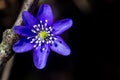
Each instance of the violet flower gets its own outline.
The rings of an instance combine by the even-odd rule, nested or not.
[[[50,49],[55,52],[59,54],[64,56],[68,56],[69,55],[71,51],[69,47],[67,45],[58,35],[59,35],[63,32],[68,29],[72,26],[72,20],[67,18],[67,19],[60,20],[54,23],[53,22],[53,15],[51,7],[47,4],[42,4],[37,14],[36,18],[32,16],[29,12],[25,11],[22,13],[23,23],[24,21],[24,26],[15,26],[13,29],[15,33],[20,35],[24,37],[20,38],[13,46],[13,50],[17,53],[22,53],[31,50],[33,50],[33,55],[34,65],[39,69],[43,69],[45,67],[49,53],[50,53]]]

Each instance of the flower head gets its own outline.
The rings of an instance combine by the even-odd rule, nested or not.
[[[70,54],[70,49],[64,41],[58,35],[60,34],[71,27],[72,25],[72,20],[67,18],[67,19],[60,20],[54,23],[53,22],[53,15],[51,7],[47,4],[42,4],[37,14],[36,18],[29,13],[30,12],[25,11],[22,13],[23,23],[24,21],[24,26],[15,26],[13,29],[15,33],[20,35],[24,37],[20,38],[13,46],[13,50],[17,53],[22,53],[31,50],[33,50],[33,58],[35,66],[39,69],[41,69],[45,67],[49,53],[50,53],[50,49],[55,52],[64,56],[66,56]]]

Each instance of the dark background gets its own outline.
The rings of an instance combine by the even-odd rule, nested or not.
[[[43,1],[43,3],[47,3],[51,5],[53,9],[53,11],[55,15],[55,20],[57,20],[65,18],[71,18],[73,21],[73,26],[69,30],[65,32],[61,35],[66,42],[70,47],[72,51],[70,56],[64,57],[53,52],[50,53],[46,67],[42,70],[37,70],[33,64],[32,56],[32,52],[28,52],[25,54],[17,54],[14,61],[13,67],[12,67],[9,80],[85,80],[89,79],[102,80],[120,80],[120,30],[119,28],[120,24],[119,19],[120,21],[120,1],[118,0],[51,0],[49,1]],[[19,9],[22,4],[21,0],[14,0],[14,5],[13,5],[8,1],[6,8],[0,10],[0,34],[2,37],[2,32],[7,28],[13,27],[12,26],[16,18],[15,19],[10,17],[17,15],[16,16],[17,18],[17,16],[19,12]],[[16,4],[18,6],[15,8]],[[12,6],[14,7],[9,7],[7,6]],[[9,11],[9,10],[13,10],[14,11]],[[7,20],[10,19],[9,21]]]

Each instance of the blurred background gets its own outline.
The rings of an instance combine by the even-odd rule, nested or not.
[[[65,18],[71,18],[73,21],[73,26],[68,31],[64,32],[61,36],[70,47],[72,51],[70,56],[64,57],[53,52],[50,53],[46,67],[42,70],[40,70],[36,69],[33,63],[32,56],[32,52],[28,52],[25,54],[17,54],[15,57],[12,69],[11,70],[9,80],[84,80],[88,79],[103,80],[120,80],[120,28],[119,30],[120,22],[119,23],[120,15],[120,1],[118,0],[40,0],[38,7],[42,3],[47,3],[51,5],[55,18],[55,20],[57,20]],[[24,0],[0,0],[0,40],[2,40],[2,34],[4,30],[12,27],[18,15],[22,5],[23,1]]]

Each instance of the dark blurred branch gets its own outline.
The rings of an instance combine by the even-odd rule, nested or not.
[[[12,30],[13,29],[8,29],[4,31],[2,41],[0,44],[0,68],[11,58],[13,54],[11,53],[12,51],[12,49],[11,49],[14,42],[19,38]],[[39,1],[40,0],[24,0],[24,2],[22,8],[18,17],[14,25],[12,26],[21,25],[22,23],[22,16],[21,18],[22,11],[27,11],[34,12],[35,7],[36,8]]]

